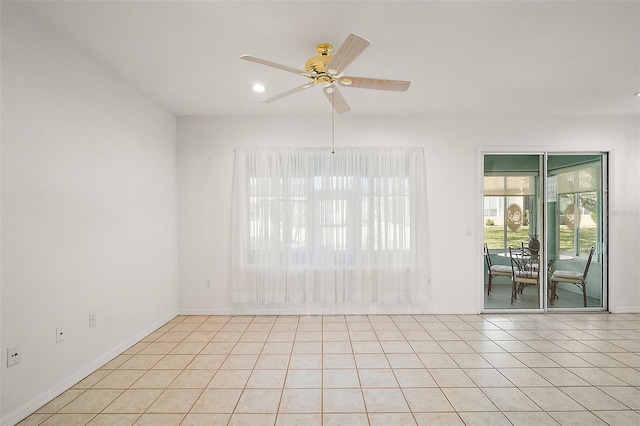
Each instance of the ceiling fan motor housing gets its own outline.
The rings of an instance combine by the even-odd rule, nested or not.
[[[330,53],[333,48],[331,44],[324,43],[317,45],[316,50],[320,55],[312,57],[308,59],[305,65],[305,71],[312,73],[323,73],[324,69],[328,63],[331,59]]]

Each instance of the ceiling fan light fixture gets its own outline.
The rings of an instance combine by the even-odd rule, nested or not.
[[[262,93],[266,91],[266,86],[263,86],[265,85],[258,83],[256,83],[251,86],[251,90],[257,93]]]
[[[341,84],[347,86],[352,84],[352,80],[346,77],[339,80]]]
[[[640,97],[640,92],[638,92],[634,94],[634,96],[639,97]]]

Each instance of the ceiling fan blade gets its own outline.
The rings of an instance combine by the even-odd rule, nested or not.
[[[286,71],[305,76],[310,77],[311,75],[305,71],[294,68],[269,61],[249,55],[243,55],[239,58],[249,61],[261,64]]]
[[[346,76],[338,79],[338,81],[342,86],[372,89],[395,91],[405,91],[409,88],[410,82],[409,81],[378,79]]]
[[[264,103],[269,103],[290,95],[301,91],[311,87],[316,83],[308,83],[301,86],[294,88],[282,93],[262,101]]]
[[[323,90],[328,99],[337,113],[340,114],[350,111],[351,109],[343,96],[336,86],[332,85],[324,88]],[[333,91],[330,90],[333,89]]]
[[[350,34],[334,55],[325,68],[330,74],[335,75],[339,74],[359,55],[369,46],[370,42],[363,38],[353,34]]]

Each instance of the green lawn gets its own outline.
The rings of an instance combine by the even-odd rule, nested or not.
[[[484,231],[484,239],[490,249],[500,249],[504,248],[503,233],[503,226],[485,226]],[[529,226],[523,226],[516,231],[507,230],[507,247],[519,247],[522,242],[528,242],[529,238]],[[591,246],[595,246],[596,238],[596,227],[582,227],[580,235],[580,245],[582,253],[588,253]],[[573,251],[573,231],[564,225],[560,227],[560,251]]]

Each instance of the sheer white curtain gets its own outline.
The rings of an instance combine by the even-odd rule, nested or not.
[[[235,302],[279,303],[369,303],[374,302],[395,304],[421,301],[426,285],[427,246],[426,183],[423,149],[419,148],[342,148],[333,154],[327,148],[237,148],[235,152],[233,188],[232,273]]]

